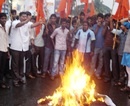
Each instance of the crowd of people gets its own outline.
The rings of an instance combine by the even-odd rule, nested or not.
[[[32,16],[30,12],[20,12],[18,17],[16,10],[11,10],[11,14],[9,19],[7,21],[7,17],[5,13],[0,13],[0,87],[4,89],[9,88],[9,86],[6,82],[6,78],[12,78],[14,87],[18,87],[22,84],[27,83],[23,77],[30,78],[34,79],[38,77],[45,78],[48,73],[51,80],[55,80],[56,76],[64,74],[65,61],[67,56],[72,58],[72,52],[77,49],[80,52],[84,54],[84,61],[83,63],[87,73],[96,77],[97,80],[102,80],[106,83],[112,81],[113,81],[115,86],[124,86],[119,90],[124,91],[130,91],[130,40],[129,34],[130,24],[129,22],[130,18],[125,19],[118,23],[113,19],[112,20],[111,14],[106,14],[104,15],[101,13],[91,17],[87,17],[83,11],[77,16],[65,18],[59,18],[54,14],[51,15],[49,21],[45,22],[42,21],[36,22],[36,17]],[[37,27],[40,27],[40,30],[37,34]],[[117,23],[118,27],[116,31],[116,29]],[[114,43],[115,45],[114,49],[113,47]]]

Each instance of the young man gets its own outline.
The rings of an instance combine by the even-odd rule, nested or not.
[[[92,56],[94,51],[94,47],[95,35],[93,31],[89,29],[88,22],[84,21],[83,26],[83,28],[78,30],[78,31],[75,37],[76,41],[75,42],[75,48],[78,43],[78,45],[77,50],[78,48],[79,52],[84,53],[84,66],[86,70],[90,69],[91,60],[91,56]],[[91,73],[90,70],[87,72]]]
[[[46,29],[45,27],[44,36],[42,36],[46,39],[45,42],[45,49],[44,60],[43,71],[42,75],[43,73],[42,77],[44,78],[47,72],[49,66],[49,74],[51,72],[53,63],[54,53],[54,45],[52,39],[50,37],[51,35],[57,27],[56,20],[57,18],[55,14],[52,14],[50,17],[50,22],[48,23]]]
[[[30,23],[29,22],[31,18],[32,17],[27,17],[27,16],[26,12],[21,12],[19,15],[19,20],[17,20],[12,23],[11,34],[12,35],[10,35],[12,39],[11,40],[11,46],[10,46],[12,58],[12,64],[13,78],[14,86],[19,86],[19,82],[24,83],[26,82],[23,79],[24,75],[23,66],[24,68],[23,62],[25,55],[25,51],[26,53],[29,49],[30,37],[30,33],[29,35],[30,28],[36,27],[37,26],[43,24],[43,22],[41,21],[34,24]]]
[[[54,31],[51,36],[51,37],[53,40],[55,36],[55,44],[54,57],[54,61],[52,70],[51,74],[51,78],[53,81],[55,77],[58,73],[58,62],[59,64],[59,73],[61,76],[64,72],[64,66],[65,58],[67,47],[67,39],[69,32],[69,31],[66,27],[66,22],[67,24],[66,19],[62,19],[61,22],[61,27],[58,28],[54,30]]]
[[[6,62],[8,54],[8,36],[5,30],[5,25],[7,17],[5,13],[0,13],[0,87],[4,89],[7,88],[9,88],[8,84],[7,86],[3,79],[4,77],[5,71],[4,73],[6,66]]]
[[[94,31],[96,38],[95,45],[94,54],[92,58],[92,62],[91,67],[93,72],[94,70],[95,72],[95,76],[99,79],[101,79],[101,73],[103,65],[103,52],[104,38],[104,34],[102,33],[104,29],[103,22],[103,18],[104,18],[103,14],[99,13],[97,16],[97,24],[94,25],[92,29]],[[97,66],[96,72],[95,70],[97,61],[98,61],[98,67]],[[98,56],[99,56],[99,60],[98,60]]]
[[[113,42],[114,34],[111,33],[112,29],[113,31],[114,25],[114,24],[110,14],[106,14],[105,17],[105,23],[104,30],[105,28],[105,33],[104,38],[105,36],[104,47],[104,66],[105,70],[104,75],[104,82],[108,82],[112,79],[111,74],[110,63],[111,58],[112,60],[112,70],[113,80],[115,84],[119,79],[119,72],[118,59],[117,48],[113,49]]]

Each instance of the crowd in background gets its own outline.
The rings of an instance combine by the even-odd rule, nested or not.
[[[111,14],[104,14],[100,13],[92,17],[86,17],[83,11],[77,16],[65,18],[59,18],[54,14],[51,15],[49,21],[45,22],[42,21],[36,22],[36,17],[32,16],[30,12],[21,12],[18,17],[16,10],[11,10],[11,14],[9,19],[7,20],[6,14],[0,12],[0,87],[4,89],[9,88],[9,86],[6,82],[6,78],[12,78],[14,87],[18,87],[22,84],[26,83],[25,78],[30,78],[34,79],[38,77],[45,78],[49,74],[51,80],[55,80],[57,75],[63,75],[64,71],[65,61],[67,56],[72,58],[72,52],[77,49],[80,52],[84,54],[84,61],[83,63],[87,73],[91,75],[96,77],[97,80],[102,80],[106,83],[112,81],[115,86],[124,86],[119,90],[124,91],[130,91],[130,42],[129,31],[130,27],[129,18],[121,21],[119,24],[116,20],[112,19]],[[37,34],[36,28],[40,26],[40,30]],[[114,37],[116,32],[117,38]],[[116,31],[117,24],[119,25]],[[114,43],[115,47],[113,48]]]

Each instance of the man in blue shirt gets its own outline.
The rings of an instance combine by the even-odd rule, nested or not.
[[[95,72],[96,77],[99,79],[101,79],[100,74],[101,76],[101,72],[103,65],[103,52],[104,38],[104,33],[103,35],[104,30],[103,21],[103,16],[104,18],[103,14],[99,13],[97,16],[97,24],[94,25],[92,29],[94,31],[96,39],[95,44],[94,54],[92,58],[92,62],[91,67],[93,72],[95,70],[97,61],[98,61],[98,66]]]

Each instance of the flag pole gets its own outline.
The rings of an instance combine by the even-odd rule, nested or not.
[[[113,45],[113,51],[115,49],[116,43],[117,35],[115,32]],[[118,19],[116,25],[116,32],[117,32],[118,25],[119,21],[119,19]],[[121,12],[122,4],[120,10],[118,14],[118,18],[119,18],[119,16]],[[124,0],[121,0],[119,4],[119,5],[123,3],[121,2]],[[114,4],[114,3],[113,2],[113,4]],[[114,8],[114,5],[113,6]]]

